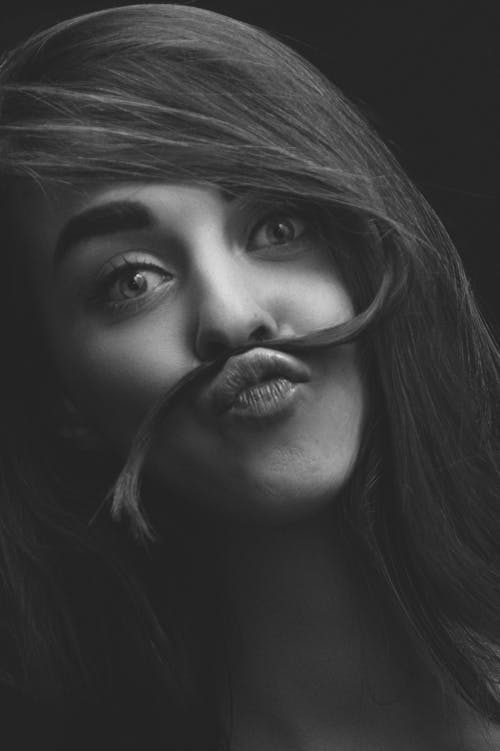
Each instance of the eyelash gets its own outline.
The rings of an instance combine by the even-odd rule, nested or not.
[[[251,231],[247,242],[247,246],[251,245],[258,233],[267,226],[274,222],[275,225],[282,224],[292,225],[297,222],[304,225],[302,231],[299,231],[293,238],[274,244],[270,242],[261,249],[264,249],[269,247],[278,248],[282,246],[288,246],[298,240],[311,229],[312,222],[303,211],[299,211],[291,207],[283,207],[283,209],[278,208],[267,214],[263,218],[258,221]],[[262,248],[253,248],[252,253]]]
[[[146,258],[142,258],[139,253],[135,253],[133,259],[123,257],[118,260],[117,265],[112,267],[109,272],[106,265],[98,278],[93,291],[89,298],[89,302],[104,306],[113,312],[118,313],[123,310],[134,312],[144,306],[158,288],[170,281],[166,277],[172,277],[171,273]],[[152,271],[164,278],[154,287],[152,291],[136,298],[124,298],[119,300],[110,299],[112,288],[118,281],[125,281],[140,273]]]
[[[135,251],[132,258],[122,257],[117,261],[115,267],[111,262],[105,266],[99,275],[92,293],[88,298],[91,303],[103,306],[115,314],[123,312],[132,314],[144,308],[168,281],[167,277],[173,277],[170,273],[157,264],[153,263],[147,258],[141,256],[140,252]],[[259,232],[272,222],[286,224],[301,223],[305,226],[293,238],[275,244],[271,243],[250,250],[254,255],[270,247],[278,249],[278,253],[282,252],[282,248],[296,243],[314,227],[315,222],[304,210],[290,205],[284,205],[275,208],[260,218],[256,220],[247,238],[247,247],[251,246]],[[165,278],[149,292],[134,298],[124,298],[120,300],[111,300],[110,295],[113,287],[118,281],[132,278],[135,273],[154,271]],[[111,270],[107,271],[110,264]]]

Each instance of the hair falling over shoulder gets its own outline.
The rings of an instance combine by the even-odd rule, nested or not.
[[[188,608],[200,608],[208,654],[222,632],[208,599],[217,597],[217,585],[189,566],[185,548],[193,543],[178,529],[167,547],[155,540],[139,473],[153,434],[173,400],[208,369],[193,373],[162,399],[146,419],[124,468],[108,457],[95,460],[93,479],[75,486],[71,478],[90,474],[54,437],[50,405],[58,393],[57,379],[30,306],[19,292],[17,237],[7,209],[12,186],[84,185],[86,181],[138,180],[210,183],[232,194],[299,200],[316,213],[355,304],[354,320],[298,339],[278,340],[273,345],[289,351],[332,346],[358,338],[362,345],[373,410],[355,473],[343,495],[346,528],[381,576],[409,630],[416,634],[435,671],[479,713],[500,723],[500,569],[499,350],[478,309],[458,255],[440,221],[357,110],[318,71],[282,43],[256,28],[199,8],[173,5],[136,5],[102,11],[67,21],[36,35],[4,56],[0,69],[0,182],[3,252],[13,276],[2,317],[4,350],[10,354],[2,370],[2,490],[0,518],[0,560],[2,608],[1,680],[35,699],[49,696],[53,707],[62,707],[68,697],[101,697],[109,720],[129,714],[131,735],[144,717],[178,748],[222,748],[225,741],[210,708],[209,665],[192,648]],[[151,571],[160,559],[170,606],[158,606]],[[183,594],[188,589],[201,593],[196,605]]]

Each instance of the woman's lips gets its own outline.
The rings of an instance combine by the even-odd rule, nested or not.
[[[311,380],[311,370],[304,362],[288,354],[260,347],[228,359],[223,368],[217,375],[203,394],[203,401],[210,412],[220,415],[230,411],[257,417],[271,414],[287,404],[293,396],[299,384]]]
[[[242,390],[231,406],[224,414],[236,419],[250,419],[250,420],[279,417],[288,412],[295,402],[300,384],[281,377]]]

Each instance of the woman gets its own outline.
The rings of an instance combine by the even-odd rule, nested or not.
[[[460,260],[440,222],[357,112],[330,83],[295,53],[259,30],[196,7],[144,5],[110,9],[62,23],[30,39],[5,57],[1,71],[2,233],[9,276],[4,321],[2,556],[2,674],[5,720],[19,743],[30,734],[57,748],[274,749],[490,749],[499,747],[499,700],[498,423],[499,354],[475,304]]]

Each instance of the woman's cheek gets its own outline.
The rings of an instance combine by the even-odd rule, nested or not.
[[[325,328],[337,325],[354,316],[354,309],[350,299],[344,289],[335,278],[311,276],[297,281],[296,285],[289,283],[286,287],[288,294],[282,305],[282,315],[287,322],[291,322],[291,327],[296,335],[307,334]]]
[[[71,338],[72,344],[59,351],[59,365],[68,392],[78,408],[94,427],[114,444],[126,450],[145,415],[156,400],[182,377],[189,369],[186,352],[182,351],[179,345],[165,334],[161,337],[124,327],[114,326],[105,331],[87,331]]]

